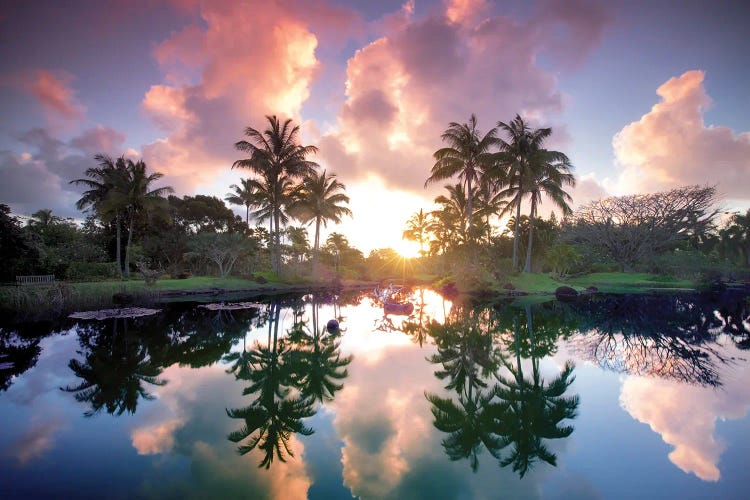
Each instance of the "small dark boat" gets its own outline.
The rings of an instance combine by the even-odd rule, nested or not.
[[[384,311],[386,314],[401,315],[410,315],[414,309],[414,305],[410,302],[384,302]]]

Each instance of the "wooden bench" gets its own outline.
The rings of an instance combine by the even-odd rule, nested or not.
[[[31,275],[29,276],[16,276],[16,286],[29,285],[50,285],[55,283],[55,275]]]

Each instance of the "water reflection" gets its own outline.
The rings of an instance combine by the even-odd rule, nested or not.
[[[594,362],[604,369],[636,375],[652,376],[694,384],[717,387],[721,385],[719,366],[734,362],[717,348],[716,340],[722,333],[730,333],[740,347],[750,333],[741,331],[744,297],[727,298],[721,309],[731,308],[740,312],[727,315],[729,322],[719,312],[713,302],[699,300],[691,296],[634,296],[606,296],[596,297],[568,306],[578,319],[579,331],[569,342],[577,355]]]
[[[496,309],[455,305],[443,324],[432,322],[429,329],[439,351],[428,360],[443,367],[434,373],[438,379],[448,381],[444,388],[456,392],[456,400],[427,393],[426,398],[431,402],[435,428],[449,435],[441,443],[450,460],[469,459],[472,470],[476,471],[479,463],[478,457],[484,447],[498,460],[501,467],[511,466],[522,478],[539,459],[556,466],[556,456],[544,445],[544,440],[566,438],[574,431],[572,426],[559,424],[565,419],[575,419],[579,400],[577,396],[565,397],[565,393],[574,379],[572,362],[566,362],[561,374],[548,384],[540,376],[538,353],[548,355],[558,336],[558,331],[542,328],[542,335],[534,335],[532,308],[529,304],[523,309],[511,307]],[[531,380],[524,377],[522,359],[522,338],[526,339],[532,370]],[[504,338],[506,332],[512,332],[514,356],[494,341]],[[511,376],[505,376],[500,369],[504,367]]]
[[[302,310],[294,310],[295,322],[284,338],[278,339],[281,306],[278,302],[272,302],[268,308],[268,342],[265,346],[256,342],[251,350],[238,355],[233,366],[227,371],[237,378],[252,383],[242,393],[246,396],[254,396],[254,400],[245,408],[227,409],[228,417],[244,420],[244,427],[227,435],[230,441],[240,444],[237,451],[243,455],[257,448],[263,452],[259,467],[269,468],[275,458],[285,463],[287,456],[294,456],[288,442],[294,434],[309,436],[315,431],[301,421],[316,414],[315,403],[333,401],[335,393],[343,388],[343,381],[348,375],[346,368],[353,357],[342,357],[338,340],[339,329],[328,329],[319,325],[319,305],[313,298],[312,309],[312,332],[306,321],[301,320]]]
[[[36,364],[41,353],[41,349],[40,345],[41,337],[34,334],[29,335],[29,332],[24,332],[22,328],[6,328],[0,327],[0,392],[8,390],[15,378],[22,374]]]
[[[143,332],[138,327],[140,321],[124,318],[120,318],[103,322],[89,323],[78,328],[79,343],[84,360],[71,359],[68,366],[81,381],[76,385],[61,387],[63,391],[73,393],[76,401],[86,403],[91,407],[83,415],[90,417],[105,409],[107,413],[119,416],[126,411],[131,414],[135,413],[139,399],[153,399],[146,386],[162,386],[167,382],[158,378],[163,370],[158,360],[153,359],[148,348],[145,344]]]
[[[446,301],[429,290],[413,290],[411,315],[384,315],[383,308],[370,307],[367,296],[310,295],[275,299],[256,311],[209,311],[192,304],[170,304],[156,318],[69,323],[70,336],[43,339],[14,328],[0,330],[0,361],[5,387],[0,403],[10,427],[0,434],[1,445],[17,450],[14,462],[37,474],[45,462],[63,463],[70,453],[63,445],[72,433],[84,444],[104,428],[114,443],[126,443],[110,453],[135,476],[148,475],[164,496],[175,496],[177,491],[230,492],[221,482],[236,484],[229,497],[252,491],[258,496],[313,497],[326,486],[362,498],[424,496],[428,490],[438,496],[491,497],[501,490],[516,498],[554,490],[546,481],[568,480],[607,457],[605,438],[623,447],[616,464],[658,474],[665,484],[702,485],[720,487],[733,477],[730,464],[747,446],[733,437],[727,441],[726,419],[742,419],[750,404],[747,378],[750,367],[740,350],[750,338],[748,302],[744,296],[589,296],[572,303],[496,301],[488,304]],[[593,474],[584,478],[602,497],[611,494]],[[133,417],[80,419],[80,411]],[[161,482],[167,465],[182,474],[170,484]],[[328,332],[325,320],[338,317],[345,329]],[[33,422],[25,415],[55,415]],[[37,390],[40,397],[22,399],[21,395]],[[15,436],[22,436],[23,447],[16,446]]]

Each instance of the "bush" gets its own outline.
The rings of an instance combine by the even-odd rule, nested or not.
[[[116,263],[112,262],[71,262],[68,267],[67,272],[67,278],[74,281],[102,281],[117,278],[119,275]]]
[[[655,257],[650,265],[646,266],[644,270],[652,273],[671,276],[676,276],[682,278],[697,278],[709,271],[717,265],[703,254],[697,251],[691,250],[687,251],[677,250],[676,251],[661,255]]]
[[[588,268],[589,272],[594,273],[602,273],[621,272],[623,267],[616,263],[595,262],[589,265]]]

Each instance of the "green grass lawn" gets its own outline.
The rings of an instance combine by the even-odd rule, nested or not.
[[[603,292],[622,293],[645,292],[657,289],[694,289],[698,285],[694,282],[689,280],[681,280],[670,277],[645,273],[631,273],[613,272],[611,273],[594,273],[564,280],[558,280],[551,277],[547,274],[537,273],[524,273],[510,278],[510,281],[518,291],[529,293],[554,293],[559,286],[569,286],[579,291],[584,291],[587,287],[594,286]],[[505,291],[499,287],[498,291]]]
[[[692,289],[697,287],[697,283],[691,280],[677,279],[672,277],[645,273],[629,273],[616,272],[612,273],[594,273],[569,279],[566,283],[580,287],[596,286],[600,291],[613,292],[632,292],[640,289],[647,291],[659,288],[664,289],[674,288],[679,289]]]
[[[528,293],[545,293],[543,292],[553,293],[558,287],[566,285],[581,290],[586,287],[576,286],[553,279],[549,275],[540,273],[523,273],[510,279],[511,284],[518,290]]]

